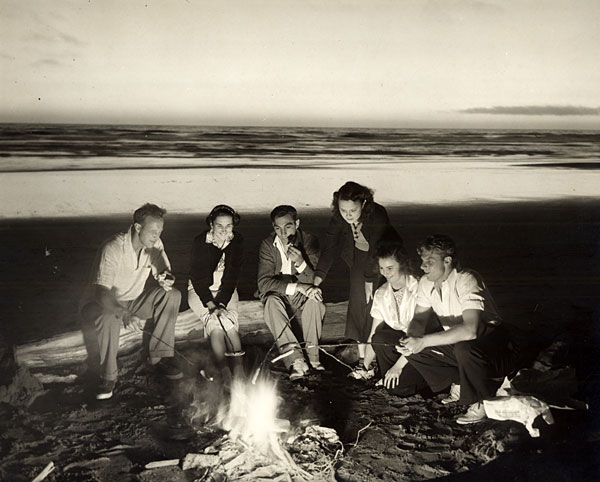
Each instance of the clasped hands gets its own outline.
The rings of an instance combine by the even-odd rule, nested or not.
[[[308,298],[321,302],[323,301],[322,290],[317,286],[312,284],[304,283],[297,283],[296,290],[304,295]]]
[[[407,336],[407,337],[400,339],[398,343],[395,348],[398,352],[405,356],[409,356],[420,352],[426,347],[424,338],[415,337],[411,337]]]

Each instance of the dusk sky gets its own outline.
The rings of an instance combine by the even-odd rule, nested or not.
[[[600,0],[508,0],[495,2],[463,0],[276,1],[120,0],[84,1],[0,0],[0,122],[132,123],[145,124],[362,126],[367,127],[491,127],[600,128]]]

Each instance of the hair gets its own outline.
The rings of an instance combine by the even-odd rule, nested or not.
[[[215,220],[219,216],[231,216],[233,223],[234,227],[238,225],[241,220],[240,215],[231,207],[227,205],[221,204],[214,207],[206,218],[206,224],[210,227]]]
[[[334,214],[339,214],[339,201],[346,200],[355,201],[361,203],[363,213],[368,212],[374,202],[374,191],[367,187],[352,181],[347,181],[340,189],[334,193],[331,207]]]
[[[271,211],[270,216],[272,223],[278,218],[288,215],[290,215],[295,222],[298,218],[298,216],[296,208],[290,205],[278,205]]]
[[[393,258],[399,263],[401,273],[414,274],[414,272],[411,261],[402,243],[396,242],[391,242],[389,243],[384,243],[379,245],[376,250],[375,257],[378,260],[388,258]]]
[[[153,217],[163,219],[167,212],[166,210],[154,204],[146,203],[135,211],[133,215],[133,219],[134,223],[142,224],[146,217]]]
[[[446,235],[442,234],[434,234],[429,236],[423,241],[420,244],[417,250],[418,255],[422,255],[423,251],[431,251],[439,253],[443,259],[450,256],[452,259],[452,266],[456,268],[459,264],[459,258],[458,260],[456,245],[453,239]]]

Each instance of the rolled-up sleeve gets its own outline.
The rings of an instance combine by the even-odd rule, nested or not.
[[[463,312],[470,309],[484,311],[484,299],[483,292],[485,288],[477,279],[477,278],[470,273],[461,273],[462,275],[457,281],[456,288],[459,298],[460,305]]]

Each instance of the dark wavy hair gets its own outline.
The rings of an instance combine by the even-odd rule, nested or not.
[[[296,208],[290,205],[278,205],[271,211],[270,216],[272,223],[276,219],[283,216],[290,215],[295,222],[297,220],[298,216]]]
[[[415,275],[413,264],[407,252],[402,243],[398,242],[389,242],[387,243],[382,243],[376,248],[375,258],[378,260],[388,258],[393,258],[399,263],[401,272],[408,274]]]
[[[374,191],[367,187],[352,181],[347,181],[338,191],[334,192],[331,206],[333,214],[339,216],[339,201],[346,200],[355,201],[361,203],[362,207],[361,220],[370,211],[374,202]]]
[[[221,204],[214,207],[206,218],[206,224],[210,227],[216,218],[223,215],[232,217],[234,227],[238,225],[241,219],[240,215],[231,207],[227,205]]]
[[[430,251],[439,253],[443,259],[450,256],[452,259],[452,267],[459,269],[460,267],[460,262],[457,253],[456,245],[453,239],[446,235],[442,234],[434,234],[429,236],[419,244],[417,251],[420,257],[424,251]]]
[[[146,203],[135,211],[133,215],[133,222],[139,224],[143,224],[144,219],[149,216],[152,217],[163,219],[167,212],[166,210],[154,204]]]

